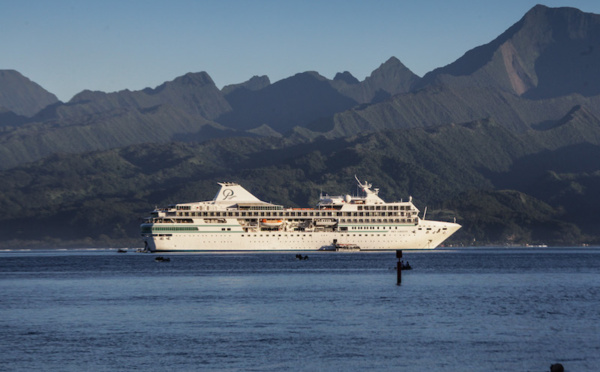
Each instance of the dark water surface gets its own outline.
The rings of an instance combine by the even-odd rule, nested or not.
[[[117,254],[114,250],[84,251],[2,251],[0,255],[0,370],[5,371],[287,371],[548,371],[551,363],[561,362],[568,371],[600,371],[600,248],[477,249],[403,252],[414,269],[403,273],[402,286],[396,286],[395,253],[305,253],[310,259],[298,262],[294,252],[282,253],[168,254],[172,262],[155,263],[155,255],[136,253]]]

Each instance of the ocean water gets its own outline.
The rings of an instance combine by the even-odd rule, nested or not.
[[[600,371],[600,248],[562,248],[508,249],[474,248],[403,253],[414,269],[403,273],[402,286],[396,286],[395,252],[367,253],[303,252],[310,259],[298,261],[295,252],[269,253],[240,253],[162,254],[172,261],[155,263],[156,255],[110,250],[40,251],[1,251],[0,261],[0,371],[486,371],[548,371],[551,364],[562,363],[568,371]]]

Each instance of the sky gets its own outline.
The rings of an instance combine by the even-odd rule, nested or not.
[[[218,87],[244,82],[255,75],[267,75],[272,83],[304,71],[316,71],[331,80],[337,72],[348,71],[361,81],[393,55],[418,76],[455,61],[470,49],[490,42],[515,23],[529,10],[538,3],[551,7],[569,6],[600,15],[600,0],[372,0],[194,0],[0,0],[0,69],[16,70],[65,102],[84,89],[108,92],[152,88],[190,72],[207,72]]]

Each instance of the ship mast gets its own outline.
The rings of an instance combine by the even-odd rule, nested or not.
[[[355,174],[355,178],[362,190],[366,195],[365,200],[376,204],[381,204],[385,203],[378,195],[379,189],[377,188],[371,190],[372,184],[371,184],[366,181],[363,183],[359,180],[357,176]]]

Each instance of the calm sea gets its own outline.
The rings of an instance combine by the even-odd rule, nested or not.
[[[155,262],[156,255],[110,250],[39,251],[0,251],[0,370],[5,371],[371,371],[547,371],[552,363],[562,362],[567,371],[600,371],[600,248],[474,249],[424,251],[403,253],[414,269],[403,273],[402,286],[396,286],[395,253],[307,253],[309,260],[295,260],[295,253],[164,254],[171,262]]]

